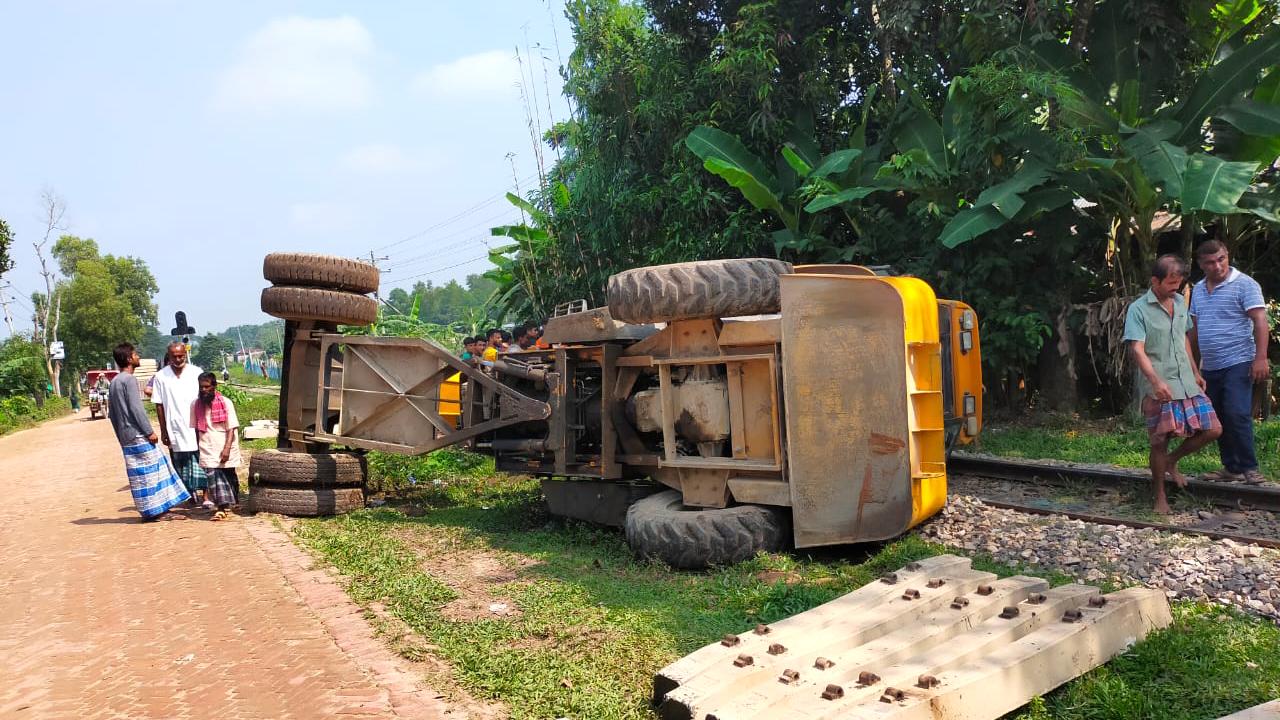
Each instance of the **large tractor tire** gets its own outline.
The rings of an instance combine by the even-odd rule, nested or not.
[[[673,568],[692,569],[733,564],[750,558],[761,551],[781,550],[786,545],[787,525],[785,516],[780,510],[758,505],[741,505],[720,509],[685,509],[680,492],[672,490],[658,493],[637,501],[629,509],[626,517],[625,532],[629,545],[640,557],[661,560]]]
[[[281,252],[268,254],[264,259],[263,268],[264,277],[273,284],[328,289],[364,294],[375,292],[379,285],[379,269],[373,264],[339,256],[309,253]]]
[[[299,486],[315,488],[346,487],[360,487],[364,485],[366,477],[365,461],[360,454],[349,452],[313,453],[273,450],[254,452],[249,465],[249,477],[252,483],[279,486]]]
[[[779,276],[793,272],[791,264],[780,260],[763,258],[740,258],[682,263],[636,268],[612,275],[608,280],[607,295],[610,314],[614,319],[636,324],[704,318],[719,318],[774,313],[780,310]]]
[[[369,325],[376,321],[378,312],[377,302],[372,298],[347,292],[315,288],[284,286],[275,286],[263,289],[261,297],[261,308],[263,312],[286,320],[303,321],[308,320],[329,322],[346,325]]]
[[[278,487],[251,483],[248,500],[249,510],[254,513],[266,512],[298,517],[314,517],[334,515],[353,511],[365,507],[363,488],[326,488]]]

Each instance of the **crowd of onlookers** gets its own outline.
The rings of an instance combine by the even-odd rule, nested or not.
[[[491,368],[501,354],[515,353],[537,349],[546,349],[550,346],[542,340],[542,325],[533,321],[527,321],[518,325],[511,332],[498,328],[492,328],[482,335],[464,337],[461,359],[469,363],[474,367]]]

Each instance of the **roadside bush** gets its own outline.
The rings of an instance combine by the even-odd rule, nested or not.
[[[68,399],[54,397],[46,399],[42,408],[37,406],[30,396],[14,396],[0,399],[0,436],[46,420],[62,416],[71,411]]]

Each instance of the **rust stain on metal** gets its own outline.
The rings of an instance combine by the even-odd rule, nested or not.
[[[905,700],[906,696],[905,691],[890,687],[885,690],[880,699],[880,702],[887,703],[900,702]]]
[[[827,700],[835,700],[844,697],[844,690],[841,686],[834,684],[828,684],[826,688],[821,695],[822,699]]]
[[[916,685],[920,688],[925,689],[930,689],[937,686],[941,683],[936,676],[924,674],[918,678]]]
[[[910,589],[905,590],[901,597],[902,599],[910,601],[911,600],[919,599],[921,595],[919,590],[912,588],[908,588]]]
[[[993,590],[992,585],[980,585],[976,590],[977,594],[983,596],[987,596],[992,594]]]
[[[726,647],[732,647],[737,645],[741,642],[738,636],[731,634],[727,634],[721,639],[721,644]]]
[[[880,578],[880,581],[886,584],[892,585],[898,583],[898,577],[897,573],[890,572],[884,575]]]
[[[957,610],[962,609],[967,606],[968,606],[970,601],[966,598],[962,596],[957,596],[951,603],[950,607]]]
[[[906,444],[902,439],[878,433],[873,432],[870,437],[869,446],[873,453],[881,455],[895,454],[902,450]]]
[[[774,643],[769,646],[767,652],[771,655],[778,655],[782,654],[786,652],[786,647],[779,643]]]
[[[858,684],[865,687],[872,685],[880,681],[881,677],[871,671],[861,671],[858,677]]]
[[[753,664],[754,660],[752,656],[747,654],[740,654],[733,662],[734,666],[739,668],[749,666]]]
[[[946,584],[945,580],[941,578],[932,578],[927,583],[927,587],[931,589],[935,589],[941,587]]]
[[[779,678],[779,682],[786,684],[791,684],[799,681],[800,677],[799,672],[793,669],[785,669]]]
[[[832,661],[824,657],[818,657],[815,661],[814,666],[816,669],[825,670],[830,668],[836,664]]]
[[[1002,611],[999,618],[1006,619],[1012,619],[1018,617],[1021,611],[1015,606],[1006,606]]]
[[[753,632],[758,635],[766,635],[770,633],[772,629],[767,625],[763,624],[759,624],[754,628]]]

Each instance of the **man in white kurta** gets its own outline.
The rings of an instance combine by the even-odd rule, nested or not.
[[[198,461],[198,440],[196,431],[192,424],[192,410],[199,393],[198,377],[202,369],[188,362],[186,345],[176,341],[169,346],[170,363],[156,375],[151,399],[156,408],[163,445],[169,448],[175,470],[197,501],[203,500],[207,484],[207,478]],[[205,500],[208,507],[213,504]]]

